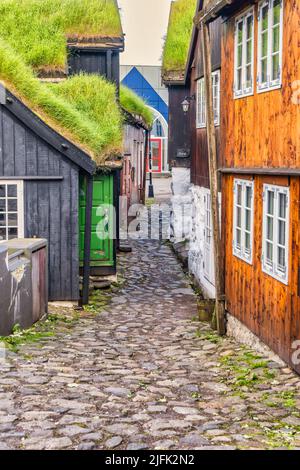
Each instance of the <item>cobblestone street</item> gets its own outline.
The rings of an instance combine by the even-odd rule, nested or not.
[[[156,242],[135,241],[133,245],[133,253],[121,255],[119,261],[122,278],[119,285],[104,294],[100,291],[94,295],[91,310],[73,322],[59,321],[54,325],[54,336],[21,346],[17,353],[10,352],[8,360],[1,363],[0,398],[0,449],[216,449],[279,448],[300,447],[300,379],[288,369],[264,359],[228,338],[220,339],[210,329],[208,325],[197,321],[197,298],[170,247]]]

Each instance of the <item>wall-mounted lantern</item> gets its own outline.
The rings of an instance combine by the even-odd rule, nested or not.
[[[184,101],[180,104],[182,104],[182,107],[184,114],[187,114],[190,108],[190,105],[191,101],[195,100],[195,95],[193,95],[189,97],[185,97]]]

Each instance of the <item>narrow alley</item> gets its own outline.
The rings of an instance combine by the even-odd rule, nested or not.
[[[93,296],[91,306],[84,316],[69,322],[62,318],[53,327],[54,335],[21,345],[18,352],[10,352],[8,360],[1,363],[0,408],[0,449],[202,449],[294,448],[300,445],[300,380],[292,371],[260,356],[228,338],[218,338],[206,323],[198,322],[197,297],[168,243],[153,241],[134,241],[132,254],[122,254],[119,259],[121,277],[118,285],[107,291],[100,291]]]

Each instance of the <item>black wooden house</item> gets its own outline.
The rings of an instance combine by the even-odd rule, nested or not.
[[[51,128],[1,84],[0,95],[0,188],[2,206],[0,222],[0,235],[3,239],[10,238],[44,238],[48,240],[49,258],[49,300],[77,301],[79,296],[79,178],[91,176],[95,169],[95,164],[87,153]]]

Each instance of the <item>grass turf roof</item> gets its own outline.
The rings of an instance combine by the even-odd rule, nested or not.
[[[113,0],[0,0],[0,36],[9,42],[11,46],[21,54],[26,63],[37,69],[56,69],[63,70],[66,64],[67,52],[66,36],[103,37],[119,37],[123,34],[117,2]]]
[[[163,73],[166,74],[169,72],[183,72],[185,69],[193,26],[193,19],[196,12],[197,0],[176,0],[171,6],[168,30],[165,42],[163,56]]]
[[[147,106],[146,102],[130,89],[123,85],[121,85],[120,90],[120,103],[123,108],[128,112],[133,115],[141,117],[145,124],[149,127],[151,127],[153,123],[153,114],[149,107]]]
[[[116,100],[115,87],[99,76],[88,75],[81,75],[73,77],[57,85],[47,85],[36,78],[30,67],[26,65],[22,58],[0,37],[0,81],[48,124],[60,133],[81,147],[100,165],[104,164],[107,158],[114,154],[119,154],[122,149],[122,116]]]

